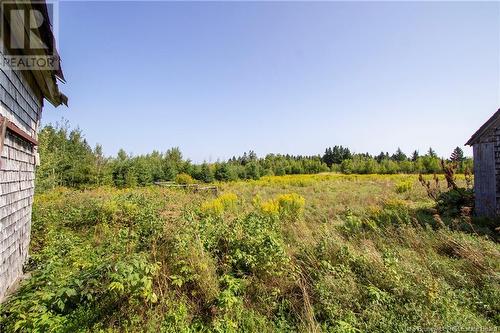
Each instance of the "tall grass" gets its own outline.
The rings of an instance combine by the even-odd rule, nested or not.
[[[415,185],[416,176],[347,176],[327,174],[321,175],[266,177],[259,180],[224,184],[221,196],[157,188],[126,190],[103,188],[90,191],[55,190],[36,197],[34,207],[31,257],[28,267],[32,276],[0,309],[0,331],[13,332],[196,332],[286,332],[297,331],[320,332],[401,332],[410,330],[468,328],[493,330],[500,325],[500,277],[500,246],[484,236],[453,230],[458,221],[440,217],[440,224],[424,190]]]

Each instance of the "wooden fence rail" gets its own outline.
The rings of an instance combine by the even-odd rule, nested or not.
[[[217,186],[211,185],[189,184],[177,184],[174,182],[155,182],[154,184],[158,186],[172,188],[184,188],[193,190],[194,192],[205,191],[209,191],[216,195],[218,194],[218,190]]]

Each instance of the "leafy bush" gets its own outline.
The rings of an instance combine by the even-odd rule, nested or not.
[[[195,182],[191,175],[184,173],[179,173],[175,178],[175,182],[178,184],[185,185],[192,184]]]
[[[409,192],[410,191],[413,189],[413,182],[411,181],[401,181],[396,184],[396,188],[394,189],[397,191],[395,192],[400,194]]]
[[[8,314],[0,319],[0,327],[12,332],[28,332],[32,331],[47,332],[71,331],[78,328],[91,327],[99,317],[106,314],[109,308],[119,309],[130,304],[145,304],[157,302],[157,295],[153,292],[152,280],[158,269],[158,265],[148,263],[147,257],[143,255],[133,255],[123,261],[119,261],[114,264],[107,262],[99,262],[92,264],[79,271],[70,273],[71,269],[53,261],[35,275],[24,285],[19,294],[9,301]],[[58,278],[54,273],[64,274]],[[52,276],[51,280],[47,281],[47,276]]]
[[[426,190],[428,196],[435,201],[436,207],[441,214],[454,217],[466,211],[472,212],[474,205],[474,194],[472,186],[472,175],[467,171],[464,176],[466,185],[466,187],[459,187],[457,181],[456,175],[459,165],[456,163],[448,163],[443,160],[441,162],[441,166],[447,185],[446,190],[442,190],[439,177],[434,174],[433,182],[426,180],[421,174],[419,177],[419,181]]]
[[[255,201],[258,206],[259,204],[260,211],[265,215],[274,217],[278,217],[280,212],[280,206],[278,201],[274,199],[263,202],[260,202],[260,199],[256,198]]]
[[[289,259],[286,253],[284,241],[275,222],[271,219],[264,218],[259,215],[251,214],[242,218],[238,218],[232,223],[227,240],[228,259],[237,274],[256,274],[260,275],[265,274],[278,275],[282,273],[287,266]]]
[[[273,199],[263,202],[262,203],[260,197],[254,198],[254,205],[256,205],[264,215],[275,217],[279,217],[283,219],[299,219],[303,216],[305,204],[305,199],[301,196],[292,192],[291,194],[284,194],[280,195]]]
[[[109,275],[110,282],[108,285],[108,290],[113,293],[116,297],[128,299],[132,298],[141,299],[147,302],[156,303],[158,298],[156,294],[153,290],[153,279],[159,271],[159,264],[150,264],[146,257],[136,256],[124,262],[119,262],[114,265]]]
[[[378,213],[374,214],[371,218],[375,221],[377,225],[381,226],[394,225],[402,225],[411,224],[411,211],[406,202],[402,200],[394,199],[389,199],[384,202],[383,207]]]
[[[230,209],[235,208],[238,198],[236,194],[232,193],[224,193],[215,199],[206,202],[202,204],[201,208],[201,212],[207,215],[218,216]]]
[[[458,189],[452,189],[446,192],[440,194],[437,199],[437,207],[440,212],[447,215],[452,216],[459,216],[463,211],[463,207],[468,207],[472,208],[474,205],[474,193],[472,189],[456,188]]]
[[[279,195],[276,199],[278,203],[279,207],[280,216],[284,218],[288,218],[293,219],[301,218],[304,212],[305,203],[305,199],[301,196],[292,192],[291,194],[287,194]]]

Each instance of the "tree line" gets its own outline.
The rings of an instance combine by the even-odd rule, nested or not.
[[[365,153],[354,153],[348,147],[336,146],[327,148],[323,154],[309,156],[293,155],[269,154],[264,157],[259,157],[252,151],[225,161],[197,164],[183,157],[179,148],[172,148],[164,152],[154,151],[149,154],[134,156],[127,154],[122,148],[115,157],[104,157],[102,146],[96,145],[93,149],[87,142],[80,129],[70,129],[67,124],[43,126],[39,134],[39,151],[41,164],[37,169],[37,189],[41,191],[59,186],[74,187],[79,188],[106,185],[120,187],[146,186],[161,181],[173,181],[181,173],[201,182],[228,181],[243,179],[256,179],[268,175],[313,174],[324,172],[337,172],[352,174],[441,173],[441,160],[431,147],[423,156],[417,150],[408,157],[399,147],[395,153],[382,152],[375,156]],[[472,160],[465,157],[462,149],[457,147],[448,159],[458,164],[460,172],[472,168]]]

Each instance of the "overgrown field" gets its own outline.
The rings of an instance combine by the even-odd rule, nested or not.
[[[471,221],[465,216],[450,217],[438,216],[416,176],[367,176],[322,174],[275,177],[264,177],[259,180],[221,184],[220,195],[154,187],[121,190],[106,188],[84,191],[57,189],[37,196],[34,203],[31,257],[27,268],[32,274],[18,292],[0,307],[0,332],[76,332],[212,332],[405,332],[431,328],[443,331],[461,328],[494,330],[500,326],[500,246],[493,240],[494,232],[484,221]]]

